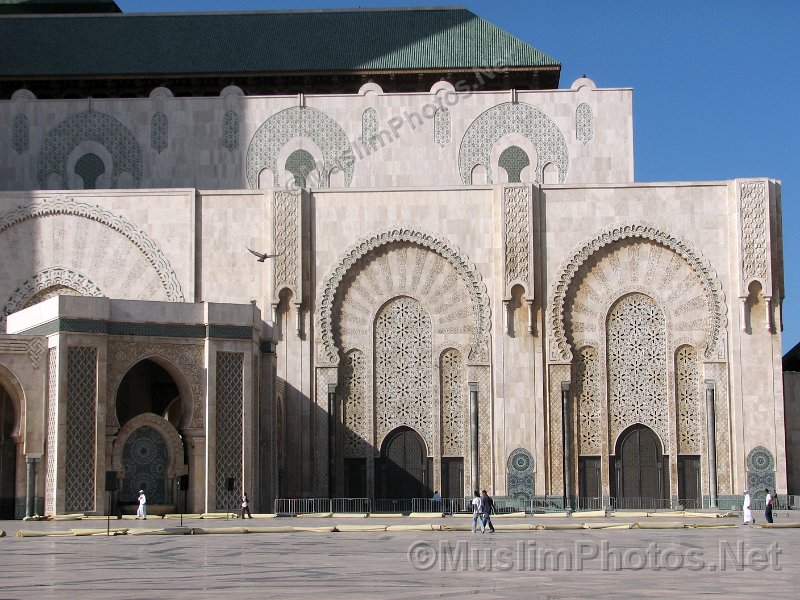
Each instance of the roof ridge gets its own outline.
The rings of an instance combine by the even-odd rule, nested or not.
[[[65,17],[94,18],[154,17],[173,17],[247,15],[313,14],[348,13],[397,12],[452,11],[463,11],[478,16],[465,5],[446,5],[444,6],[409,6],[387,7],[328,8],[304,9],[258,10],[224,11],[170,12],[136,12],[114,13],[40,13],[0,15],[0,18],[61,18]]]

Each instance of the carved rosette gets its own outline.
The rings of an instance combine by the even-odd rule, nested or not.
[[[505,283],[504,299],[509,300],[511,296],[511,288],[517,284],[524,286],[527,297],[532,298],[533,290],[533,277],[531,225],[531,201],[532,191],[530,186],[509,186],[503,188]]]
[[[273,259],[273,306],[278,305],[280,292],[284,289],[291,290],[295,304],[299,305],[302,301],[302,260],[301,191],[274,191],[273,196],[273,229],[274,251],[277,256]]]
[[[191,402],[192,412],[190,428],[202,428],[204,421],[204,380],[205,364],[203,344],[177,344],[137,342],[118,342],[110,341],[107,350],[108,364],[106,381],[108,409],[106,415],[106,425],[110,427],[118,426],[116,415],[116,392],[125,374],[135,365],[142,360],[160,357],[170,361],[183,375],[191,390],[192,398],[182,398],[182,402]]]
[[[477,269],[458,248],[445,239],[409,228],[400,227],[373,235],[363,240],[350,249],[339,261],[333,271],[324,281],[319,292],[317,304],[319,308],[318,321],[320,334],[317,355],[319,364],[336,365],[340,362],[334,331],[334,316],[336,300],[342,283],[355,264],[364,257],[389,244],[404,242],[416,246],[429,249],[444,259],[454,278],[451,284],[460,281],[468,297],[470,332],[468,363],[473,364],[486,364],[489,359],[489,302],[485,285]],[[403,280],[412,284],[417,266],[408,265],[408,270],[403,270],[403,261],[398,255],[396,264],[403,273]],[[371,286],[377,290],[389,290],[390,283],[382,281],[376,273],[371,272]],[[448,334],[448,327],[442,322],[441,332],[437,327],[437,332]],[[458,314],[453,317],[461,320],[464,315]],[[388,258],[380,259],[388,263]]]
[[[607,287],[607,292],[618,290],[649,292],[663,280],[665,287],[668,283],[667,272],[671,278],[684,264],[692,275],[685,278],[686,283],[679,281],[665,292],[657,290],[659,295],[674,296],[667,305],[679,314],[674,316],[676,330],[689,331],[700,329],[703,333],[706,359],[724,359],[724,333],[727,322],[724,294],[716,274],[708,262],[684,240],[652,225],[634,224],[618,226],[604,231],[574,252],[571,258],[560,267],[558,276],[551,289],[548,320],[550,324],[550,362],[570,363],[573,357],[571,344],[568,335],[570,328],[573,333],[598,327],[582,318],[573,316],[573,311],[580,312],[580,306],[568,308],[573,282],[582,266],[587,265],[585,270],[591,270],[591,261],[607,246],[621,241],[639,238],[669,249],[671,256],[659,273],[652,265],[658,265],[658,249],[649,249],[645,264],[641,265],[641,256],[636,244],[628,244],[627,255],[609,259],[610,273],[592,272],[592,276],[600,279],[595,287],[585,288],[585,297],[591,298],[592,294]],[[687,297],[679,302],[686,292],[699,285],[700,296]],[[604,319],[606,313],[601,311],[591,316],[591,310],[585,314],[592,320]],[[615,299],[615,293],[603,293],[603,297]],[[703,318],[686,318],[693,313],[701,314]],[[625,282],[626,273],[633,278],[629,284]]]

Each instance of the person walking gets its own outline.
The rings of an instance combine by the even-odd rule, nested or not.
[[[137,511],[137,519],[146,520],[146,497],[143,490],[139,490],[139,494],[138,499],[139,505]]]
[[[486,490],[482,490],[481,499],[482,534],[485,530],[488,525],[492,534],[496,531],[491,521],[491,514],[494,510],[494,503],[492,498],[488,494]]]
[[[474,492],[474,497],[472,501],[473,513],[472,529],[472,533],[475,533],[478,522],[480,521],[481,527],[481,532],[484,533],[484,527],[483,522],[481,516],[481,507],[482,503],[480,494],[476,489]]]
[[[751,506],[751,498],[749,493],[750,492],[746,490],[743,495],[743,508],[742,512],[743,516],[743,524],[748,525],[755,524],[755,521],[752,515]]]
[[[764,490],[766,495],[765,520],[766,518],[767,523],[773,523],[773,497],[769,492],[768,488]]]
[[[241,505],[242,509],[241,516],[242,519],[246,518],[245,515],[246,513],[251,520],[253,518],[250,511],[249,506],[249,500],[246,492],[244,492],[241,501]]]

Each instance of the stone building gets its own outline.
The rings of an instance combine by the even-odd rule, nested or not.
[[[560,89],[558,62],[462,8],[163,15],[98,14],[114,2],[81,2],[88,15],[0,15],[0,124],[0,315],[0,498],[3,514],[106,511],[105,474],[119,480],[118,503],[132,502],[141,487],[155,504],[181,504],[176,481],[188,474],[187,511],[232,509],[245,489],[259,511],[269,512],[273,498],[312,497],[425,498],[435,490],[461,498],[480,486],[501,497],[565,497],[575,503],[714,505],[746,488],[788,490],[781,363],[782,277],[780,183],[767,179],[655,183],[634,181],[632,89],[601,89],[586,77]],[[274,255],[259,262],[249,249]]]

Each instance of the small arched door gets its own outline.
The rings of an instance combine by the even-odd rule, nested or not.
[[[625,505],[625,499],[666,499],[668,487],[668,457],[663,455],[661,442],[653,430],[643,425],[636,425],[623,432],[618,441],[615,464],[615,485],[618,505]]]
[[[0,385],[0,519],[15,519],[15,511],[16,461],[17,443],[13,436],[14,425],[16,417],[14,408],[11,399],[5,389]]]
[[[424,498],[431,496],[428,484],[429,464],[424,442],[420,436],[413,429],[406,427],[400,427],[389,434],[385,439],[381,455],[382,481],[383,497],[389,499]]]

